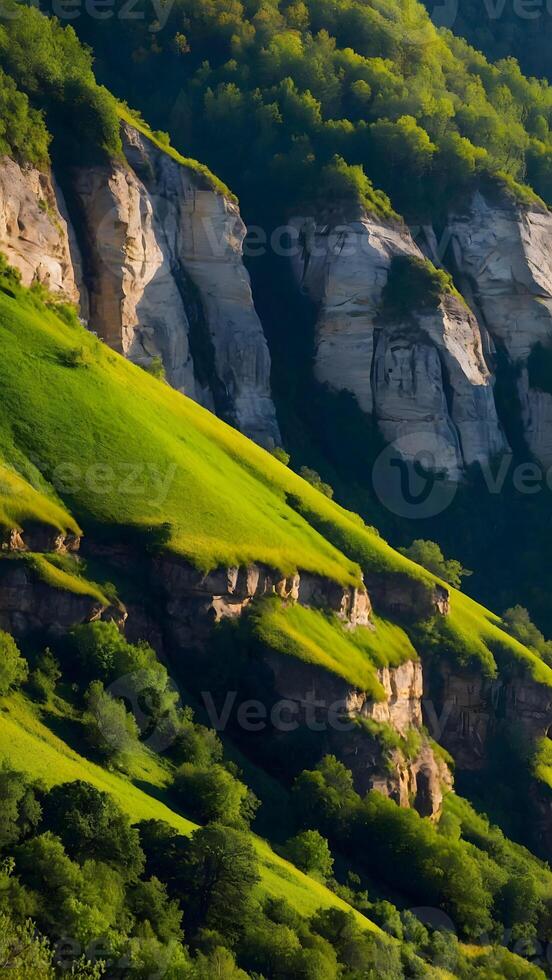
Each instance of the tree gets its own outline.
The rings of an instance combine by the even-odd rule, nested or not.
[[[43,821],[45,826],[60,836],[70,856],[80,862],[92,858],[103,861],[120,871],[127,880],[135,880],[144,867],[144,855],[141,848],[138,830],[130,825],[129,819],[110,796],[83,780],[59,784],[48,791],[43,802],[44,814]]]
[[[464,577],[470,576],[472,572],[462,566],[460,562],[455,559],[446,559],[439,545],[435,542],[429,540],[415,539],[409,547],[398,549],[401,553],[437,576],[443,579],[455,588],[460,588]]]
[[[37,933],[34,924],[28,919],[22,924],[16,924],[8,914],[0,911],[0,974],[4,974],[14,980],[27,980],[31,977],[35,980],[54,980],[55,976],[53,961],[53,953],[46,938]]]
[[[519,604],[505,610],[502,616],[504,628],[519,641],[537,652],[550,666],[552,663],[552,641],[547,641],[542,633],[532,621],[528,610]]]
[[[327,839],[322,836],[317,830],[305,830],[286,842],[285,849],[288,857],[295,865],[306,873],[325,881],[333,874],[333,860]]]
[[[222,766],[214,765],[209,768],[198,768],[189,763],[184,763],[175,774],[174,787],[183,807],[201,822],[214,821],[237,825],[247,822],[253,817],[256,808],[255,802],[247,786],[237,779]]]
[[[40,822],[41,808],[34,791],[33,787],[29,785],[25,775],[13,769],[7,762],[3,761],[0,767],[0,849],[4,850],[11,847],[36,828]]]
[[[200,928],[214,929],[226,936],[232,936],[242,928],[244,920],[250,909],[253,888],[259,880],[257,855],[249,838],[241,831],[214,823],[195,831],[189,841],[183,870],[185,890],[181,895],[185,911],[185,922],[192,935]]]
[[[169,899],[165,885],[155,876],[146,881],[139,881],[129,890],[128,903],[131,910],[139,921],[148,921],[159,940],[166,943],[174,939],[180,939],[182,935],[182,913],[178,901]]]
[[[234,957],[230,951],[224,947],[218,946],[207,955],[199,953],[196,960],[195,967],[194,980],[248,980],[248,975],[236,965]]]
[[[106,691],[100,681],[94,681],[90,685],[85,696],[87,708],[83,715],[83,723],[89,744],[100,756],[117,765],[126,766],[129,758],[137,749],[139,731],[133,716],[127,712],[123,702],[114,698]]]
[[[28,676],[28,666],[26,660],[22,657],[12,635],[0,630],[0,695],[7,695],[11,689],[20,685],[26,681]]]

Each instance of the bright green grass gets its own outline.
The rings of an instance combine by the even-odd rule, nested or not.
[[[449,621],[451,626],[473,651],[473,655],[490,674],[495,673],[497,669],[516,666],[538,683],[552,687],[552,671],[536,654],[507,633],[501,627],[501,619],[471,598],[455,590],[451,590],[451,610]]]
[[[375,700],[385,700],[385,690],[377,677],[377,669],[384,666],[395,666],[410,659],[417,659],[417,654],[405,632],[398,626],[378,617],[374,618],[375,629],[360,628],[350,629],[334,615],[296,605],[285,605],[277,600],[267,600],[259,604],[252,614],[253,627],[255,634],[264,644],[278,653],[293,656],[308,663],[322,667],[369,694]]]
[[[357,517],[334,503],[241,434],[198,405],[118,356],[80,326],[67,325],[24,290],[16,290],[16,299],[0,291],[0,389],[3,393],[0,426],[0,457],[9,466],[33,468],[32,460],[40,460],[43,476],[55,485],[58,496],[86,531],[95,525],[133,527],[148,535],[162,528],[166,547],[203,569],[259,561],[288,574],[299,568],[323,575],[345,584],[359,583],[359,565],[366,574],[401,576],[431,590],[436,578],[398,553]],[[469,598],[451,589],[451,627],[467,639],[476,657],[492,671],[496,658],[517,663],[539,682],[552,686],[552,671],[536,656],[500,629],[500,620]]]
[[[0,527],[9,530],[13,529],[22,530],[25,523],[32,522],[37,522],[48,525],[60,531],[78,533],[80,529],[74,520],[64,507],[48,496],[31,485],[15,471],[0,464]]]
[[[81,779],[88,781],[102,791],[109,792],[135,823],[143,819],[158,819],[166,821],[181,833],[190,834],[198,826],[172,810],[161,800],[149,795],[122,775],[107,771],[82,757],[54,734],[40,718],[38,712],[22,696],[13,696],[0,702],[0,761],[6,760],[15,768],[25,772],[32,778],[43,780],[47,787],[66,781]],[[274,853],[267,842],[252,836],[261,864],[261,881],[259,889],[262,894],[286,898],[301,915],[310,916],[320,907],[337,907],[352,913],[363,928],[380,931],[373,923],[317,882]],[[166,776],[163,766],[145,751],[140,761],[135,766],[134,778],[143,780],[162,792],[165,788]]]
[[[187,158],[181,155],[174,147],[158,139],[148,125],[139,114],[124,104],[117,102],[117,110],[120,118],[147,137],[158,149],[195,174],[211,189],[237,203],[237,198],[223,181],[218,178],[207,166],[192,158]]]
[[[190,400],[123,359],[83,329],[64,324],[50,311],[39,309],[23,294],[18,302],[0,292],[0,384],[4,425],[0,425],[0,453],[10,465],[25,456],[46,461],[45,476],[56,484],[60,496],[86,529],[95,523],[138,527],[146,531],[169,524],[167,546],[203,569],[258,560],[289,574],[299,566],[345,583],[359,582],[359,568],[328,542],[285,502],[286,488],[319,494],[267,453]],[[67,366],[74,351],[87,351],[79,366]]]
[[[50,561],[47,555],[24,552],[19,552],[1,557],[0,560],[1,564],[17,562],[21,563],[28,567],[37,578],[52,588],[97,599],[104,606],[109,605],[109,600],[97,584],[86,579],[75,573],[69,572],[55,564],[55,555]]]

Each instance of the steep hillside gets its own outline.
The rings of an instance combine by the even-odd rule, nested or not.
[[[550,724],[552,670],[500,629],[500,621],[390,548],[379,535],[209,412],[109,349],[39,290],[25,290],[6,269],[0,290],[0,328],[2,336],[2,460],[4,468],[3,557],[0,561],[0,626],[14,635],[32,664],[30,696],[42,691],[39,709],[8,700],[2,730],[3,753],[13,767],[50,784],[80,778],[113,795],[133,819],[161,818],[181,831],[181,817],[209,813],[189,789],[178,789],[199,763],[179,765],[177,726],[152,757],[158,734],[148,734],[140,711],[144,748],[128,746],[110,763],[130,776],[103,775],[97,764],[106,748],[104,721],[93,743],[83,736],[119,692],[133,699],[128,680],[121,685],[106,655],[118,632],[154,643],[181,689],[208,707],[207,690],[219,713],[231,680],[239,702],[221,731],[225,744],[237,743],[261,804],[267,786],[257,773],[277,772],[282,804],[301,828],[305,769],[318,764],[323,787],[331,757],[351,782],[343,801],[355,808],[348,819],[355,841],[382,835],[377,826],[412,808],[412,828],[399,822],[386,840],[388,865],[358,863],[341,826],[317,807],[305,826],[318,825],[348,866],[370,876],[369,896],[390,890],[400,908],[432,899],[458,924],[459,934],[479,938],[492,912],[500,922],[503,882],[484,885],[485,849],[471,853],[468,842],[446,844],[444,808],[452,780],[446,758],[423,727],[423,697],[442,670],[455,685],[500,677],[507,707],[489,721],[488,736],[503,738],[523,697],[530,703],[525,734],[537,775],[526,762],[522,771],[531,788],[531,836],[544,853],[549,789],[536,757]],[[337,901],[319,885],[309,886],[258,843],[262,898],[284,898],[302,917]],[[431,864],[458,859],[474,879],[444,892],[427,868],[416,886],[396,878],[396,843],[413,838],[405,859],[416,866],[424,847],[433,855]],[[385,926],[383,906],[336,882],[336,894]],[[240,705],[253,699],[270,717],[260,736],[240,721]],[[60,662],[62,678],[44,687],[44,642]],[[535,893],[534,919],[552,884],[545,871]],[[234,949],[240,963],[258,962],[244,937]],[[457,715],[441,740],[456,750]],[[462,906],[466,887],[488,912]],[[108,685],[105,695],[86,685],[95,676]],[[437,964],[422,942],[412,954]],[[128,664],[144,647],[122,646]],[[277,827],[267,815],[270,836],[282,847]],[[453,972],[468,969],[458,948]],[[379,811],[381,795],[389,797],[390,812]],[[164,667],[155,681],[162,699]]]

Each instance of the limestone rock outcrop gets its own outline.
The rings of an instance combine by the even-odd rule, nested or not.
[[[320,732],[328,750],[337,755],[351,770],[357,791],[362,795],[371,789],[376,789],[405,807],[414,806],[422,815],[436,819],[440,814],[444,794],[452,785],[452,777],[444,761],[436,755],[422,729],[423,670],[420,661],[409,660],[396,667],[385,667],[378,670],[378,678],[385,691],[384,699],[376,702],[364,692],[352,687],[343,679],[326,671],[290,657],[269,652],[264,657],[272,673],[275,693],[287,705],[293,705],[293,711],[287,711],[295,724],[304,724],[312,730]],[[362,718],[391,727],[403,739],[415,733],[414,751],[409,753],[405,744],[388,750],[378,737],[377,724],[372,731],[363,726]]]
[[[122,127],[128,167],[118,163],[75,173],[74,186],[84,219],[87,255],[90,267],[90,326],[109,344],[135,362],[147,366],[155,356],[162,359],[169,383],[217,412],[260,443],[270,446],[281,441],[270,391],[270,356],[262,327],[254,307],[249,278],[241,257],[245,228],[235,203],[208,187],[194,171],[183,166],[131,127]]]
[[[368,626],[371,608],[369,595],[364,588],[340,585],[334,581],[302,571],[286,578],[274,570],[259,564],[238,567],[220,568],[205,574],[180,559],[163,556],[154,562],[154,575],[162,584],[166,595],[167,627],[176,643],[186,648],[202,643],[214,623],[222,619],[240,617],[253,599],[275,594],[284,600],[315,608],[330,610],[352,626]]]
[[[343,225],[297,218],[298,253],[293,261],[297,282],[319,308],[316,332],[315,374],[318,380],[337,390],[344,389],[354,394],[361,410],[375,417],[386,442],[395,443],[401,456],[412,461],[423,451],[426,468],[445,470],[452,479],[458,479],[463,469],[477,460],[485,462],[506,446],[493,399],[492,379],[484,357],[478,323],[466,305],[452,295],[444,295],[436,310],[413,309],[399,318],[382,317],[382,296],[394,259],[406,256],[421,260],[422,254],[405,226],[364,216]]]
[[[4,253],[9,263],[20,271],[24,286],[28,286],[35,282],[43,283],[48,289],[72,302],[79,303],[81,296],[79,277],[81,262],[73,232],[67,220],[65,204],[62,193],[51,176],[31,166],[22,166],[7,156],[0,158],[0,251]]]
[[[552,462],[552,394],[531,388],[527,367],[528,358],[535,344],[552,347],[552,214],[543,208],[519,206],[506,199],[491,200],[478,191],[466,208],[450,217],[447,230],[460,283],[465,282],[480,313],[480,320],[497,348],[505,353],[511,367],[517,376],[517,391],[521,407],[524,434],[529,450],[547,466]]]

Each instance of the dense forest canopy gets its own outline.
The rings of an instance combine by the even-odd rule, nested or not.
[[[436,29],[423,6],[411,0],[396,3],[389,0],[296,0],[292,3],[251,0],[176,0],[162,25],[149,3],[139,8],[130,20],[117,3],[111,17],[100,20],[83,14],[74,21],[76,31],[94,47],[98,76],[117,93],[142,109],[153,124],[169,130],[178,147],[208,162],[246,202],[266,199],[267,181],[279,200],[291,206],[290,196],[302,202],[323,190],[325,198],[359,197],[380,209],[389,207],[374,196],[367,178],[390,196],[394,209],[411,216],[436,208],[479,176],[493,174],[521,195],[514,182],[530,185],[545,201],[552,201],[551,89],[546,82],[524,78],[515,60],[507,58],[494,65],[449,31]],[[8,24],[5,29],[19,37],[24,27]]]

